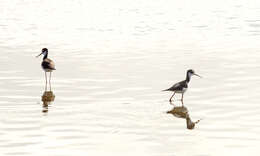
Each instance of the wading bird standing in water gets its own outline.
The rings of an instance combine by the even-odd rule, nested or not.
[[[202,77],[200,76],[193,71],[195,70],[190,69],[187,71],[186,78],[186,79],[173,85],[173,86],[168,89],[162,91],[172,91],[174,92],[170,99],[169,100],[171,103],[173,96],[176,94],[174,93],[178,93],[182,94],[182,99],[181,97],[182,104],[183,106],[183,96],[186,91],[187,91],[188,87],[188,83],[190,82],[191,76],[195,75],[199,77]]]
[[[43,48],[41,53],[37,56],[35,57],[38,57],[43,54],[44,55],[43,60],[41,64],[42,67],[45,72],[45,81],[46,79],[45,88],[45,92],[47,89],[47,72],[51,73],[50,74],[49,79],[49,83],[50,89],[51,91],[51,74],[53,70],[57,70],[55,69],[55,65],[54,62],[50,59],[48,57],[48,50],[47,48]]]

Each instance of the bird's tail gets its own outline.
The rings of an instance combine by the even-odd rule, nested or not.
[[[164,91],[169,91],[169,89],[164,89],[166,90],[161,90]]]

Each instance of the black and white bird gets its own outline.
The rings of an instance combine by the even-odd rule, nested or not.
[[[186,79],[173,85],[173,86],[167,89],[163,90],[164,91],[172,91],[174,92],[170,99],[168,100],[171,102],[173,97],[175,94],[176,93],[182,94],[182,99],[181,97],[182,104],[183,106],[183,96],[186,91],[187,91],[188,87],[188,83],[190,82],[191,78],[191,76],[195,75],[199,77],[202,77],[200,76],[193,71],[195,70],[189,69],[188,71],[187,69]]]
[[[46,82],[45,87],[45,91],[47,88],[47,72],[51,73],[50,74],[49,79],[49,83],[50,89],[51,91],[51,82],[50,84],[51,78],[51,74],[53,70],[57,70],[55,69],[55,65],[54,62],[50,59],[48,57],[48,50],[47,48],[43,48],[41,53],[37,56],[35,57],[39,57],[40,55],[44,55],[43,60],[41,64],[42,69],[45,71],[45,78]]]

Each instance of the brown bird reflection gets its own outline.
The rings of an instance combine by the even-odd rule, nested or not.
[[[51,103],[52,102],[54,101],[55,97],[55,96],[52,91],[45,91],[42,96],[43,108],[42,112],[45,113],[49,112],[48,111],[48,107]]]
[[[175,107],[171,110],[166,113],[171,114],[174,116],[178,118],[182,118],[186,119],[187,130],[188,129],[194,129],[196,124],[200,121],[201,120],[199,120],[195,122],[192,121],[189,115],[188,110],[185,106],[180,106],[182,107],[178,106],[180,107]]]

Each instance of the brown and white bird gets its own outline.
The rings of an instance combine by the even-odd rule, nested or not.
[[[47,48],[43,48],[41,53],[37,56],[35,57],[39,57],[40,55],[44,55],[43,60],[41,64],[42,69],[45,71],[45,78],[46,82],[45,87],[45,91],[47,88],[47,72],[51,73],[50,74],[49,79],[49,83],[50,89],[51,91],[51,82],[50,84],[51,78],[51,74],[53,70],[57,70],[55,69],[55,65],[54,62],[50,59],[48,57],[48,50]]]
[[[181,97],[182,104],[183,106],[183,96],[186,91],[187,91],[188,87],[188,83],[190,82],[191,76],[195,75],[199,77],[202,77],[200,76],[193,71],[195,70],[190,69],[188,71],[187,69],[186,78],[186,79],[175,84],[171,87],[167,89],[163,90],[164,91],[172,91],[174,92],[170,99],[169,100],[171,103],[173,96],[176,94],[174,93],[178,93],[182,94],[182,99]]]

